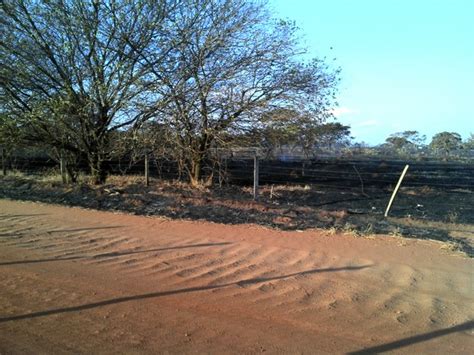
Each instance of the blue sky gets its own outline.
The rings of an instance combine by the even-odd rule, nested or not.
[[[429,142],[433,134],[443,131],[457,131],[465,140],[474,129],[474,0],[274,0],[268,0],[276,16],[295,20],[301,29],[304,42],[313,56],[332,58],[337,58],[335,63],[342,68],[341,83],[338,97],[339,107],[336,111],[339,121],[352,127],[352,133],[356,140],[374,144],[382,143],[391,133],[407,130],[417,130],[422,134],[426,134]]]

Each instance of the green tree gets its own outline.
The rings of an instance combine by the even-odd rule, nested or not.
[[[342,124],[338,122],[328,122],[330,123],[325,123],[315,128],[315,145],[325,148],[330,149],[337,145],[342,146],[347,146],[350,144],[351,136],[350,127]]]
[[[345,145],[349,144],[350,138],[350,127],[337,122],[322,123],[314,119],[308,114],[297,114],[299,113],[284,110],[280,110],[269,117],[265,117],[261,121],[269,123],[260,131],[260,142],[269,153],[282,147],[286,147],[293,151],[299,147],[307,158],[314,155],[317,150],[331,149],[337,145]]]
[[[413,153],[423,146],[427,136],[420,135],[418,131],[404,131],[402,132],[398,132],[391,135],[386,139],[386,143],[388,147],[388,149],[393,151],[396,153]]]
[[[317,125],[318,121],[311,118],[292,109],[282,108],[276,108],[263,114],[252,132],[253,139],[249,143],[253,146],[259,146],[265,151],[267,156],[270,156],[279,150],[286,148],[292,151],[297,147],[310,146],[313,144],[312,125]]]
[[[470,149],[470,150],[474,149],[474,133],[470,133],[470,137],[467,138],[464,144],[464,146],[466,149]]]
[[[455,132],[442,132],[434,135],[430,144],[430,149],[434,150],[435,152],[443,154],[446,159],[447,159],[450,153],[461,148],[462,140],[461,136]]]

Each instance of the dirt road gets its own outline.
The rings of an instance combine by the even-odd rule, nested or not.
[[[332,235],[323,231],[281,232],[250,225],[223,225],[201,222],[177,221],[46,205],[0,200],[0,354],[85,353],[354,353],[364,350],[370,352],[466,354],[474,350],[474,291],[473,260],[452,254],[441,248],[439,243],[386,237],[361,238],[345,235]]]

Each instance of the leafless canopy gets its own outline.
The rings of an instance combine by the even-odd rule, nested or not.
[[[97,182],[105,181],[105,172],[102,165],[110,152],[111,132],[139,125],[147,120],[155,121],[155,127],[167,127],[164,144],[170,147],[187,172],[192,183],[199,184],[203,165],[209,158],[211,147],[223,146],[225,134],[249,130],[259,125],[261,116],[269,111],[282,108],[308,114],[318,123],[329,117],[329,109],[334,103],[334,92],[338,79],[338,70],[330,69],[323,59],[301,60],[306,51],[299,45],[298,30],[291,21],[273,19],[264,2],[256,0],[130,0],[104,1],[55,0],[44,2],[29,0],[4,0],[0,6],[0,88],[2,95],[2,111],[27,133],[28,137],[65,151],[85,157]]]
[[[170,138],[170,143],[177,146],[192,182],[198,184],[203,163],[213,145],[223,146],[225,133],[249,130],[259,125],[265,112],[279,108],[291,108],[301,112],[310,113],[315,121],[322,121],[328,117],[329,108],[334,104],[334,92],[338,79],[338,70],[330,70],[323,60],[315,59],[305,62],[300,60],[305,51],[298,43],[298,30],[292,22],[272,19],[263,2],[243,0],[183,0],[167,22],[165,38],[172,43],[165,46],[172,49],[164,61],[153,62],[154,53],[141,52],[143,61],[150,65],[151,72],[154,76],[156,92],[168,99],[164,105],[156,105],[154,119],[171,127],[174,134]]]

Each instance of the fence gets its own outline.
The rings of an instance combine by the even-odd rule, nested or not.
[[[225,158],[214,171],[214,184],[225,185],[254,186],[254,196],[258,197],[258,186],[273,185],[305,185],[314,186],[328,190],[349,191],[365,193],[371,189],[392,190],[406,163],[410,163],[410,168],[403,182],[403,187],[420,188],[433,188],[447,192],[452,191],[463,192],[470,192],[474,190],[474,165],[465,163],[432,161],[412,162],[385,159],[381,160],[341,159],[332,158],[320,159],[304,159],[296,157],[290,161],[260,159],[256,158]],[[147,185],[150,178],[158,178],[168,180],[178,180],[186,178],[174,162],[156,159],[152,156],[148,159],[144,159],[136,161],[124,160],[108,161],[105,166],[111,174],[134,175],[143,175]],[[27,159],[18,157],[11,160],[11,168],[24,172],[34,174],[40,173],[46,169],[59,169],[58,163],[50,159],[45,158]],[[87,166],[83,164],[78,167],[87,172]]]
[[[403,183],[405,187],[434,187],[446,190],[461,189],[474,190],[474,165],[454,162],[438,162],[434,161],[420,162],[414,162],[394,160],[357,160],[328,158],[330,159],[295,159],[291,161],[271,160],[264,160],[256,157],[251,159],[245,158],[232,158],[223,160],[219,166],[214,169],[214,182],[219,184],[242,185],[261,185],[284,184],[314,185],[335,189],[364,190],[368,188],[391,189],[396,182],[406,164],[410,164],[410,169]],[[110,174],[127,175],[144,175],[145,181],[151,178],[159,178],[167,180],[179,180],[187,177],[179,170],[174,162],[162,161],[152,158],[133,161],[109,161],[104,163]],[[46,170],[60,169],[60,164],[52,159],[44,158],[37,159],[13,158],[8,168],[31,174],[40,174]],[[78,169],[86,172],[88,168],[85,164],[79,164]]]

